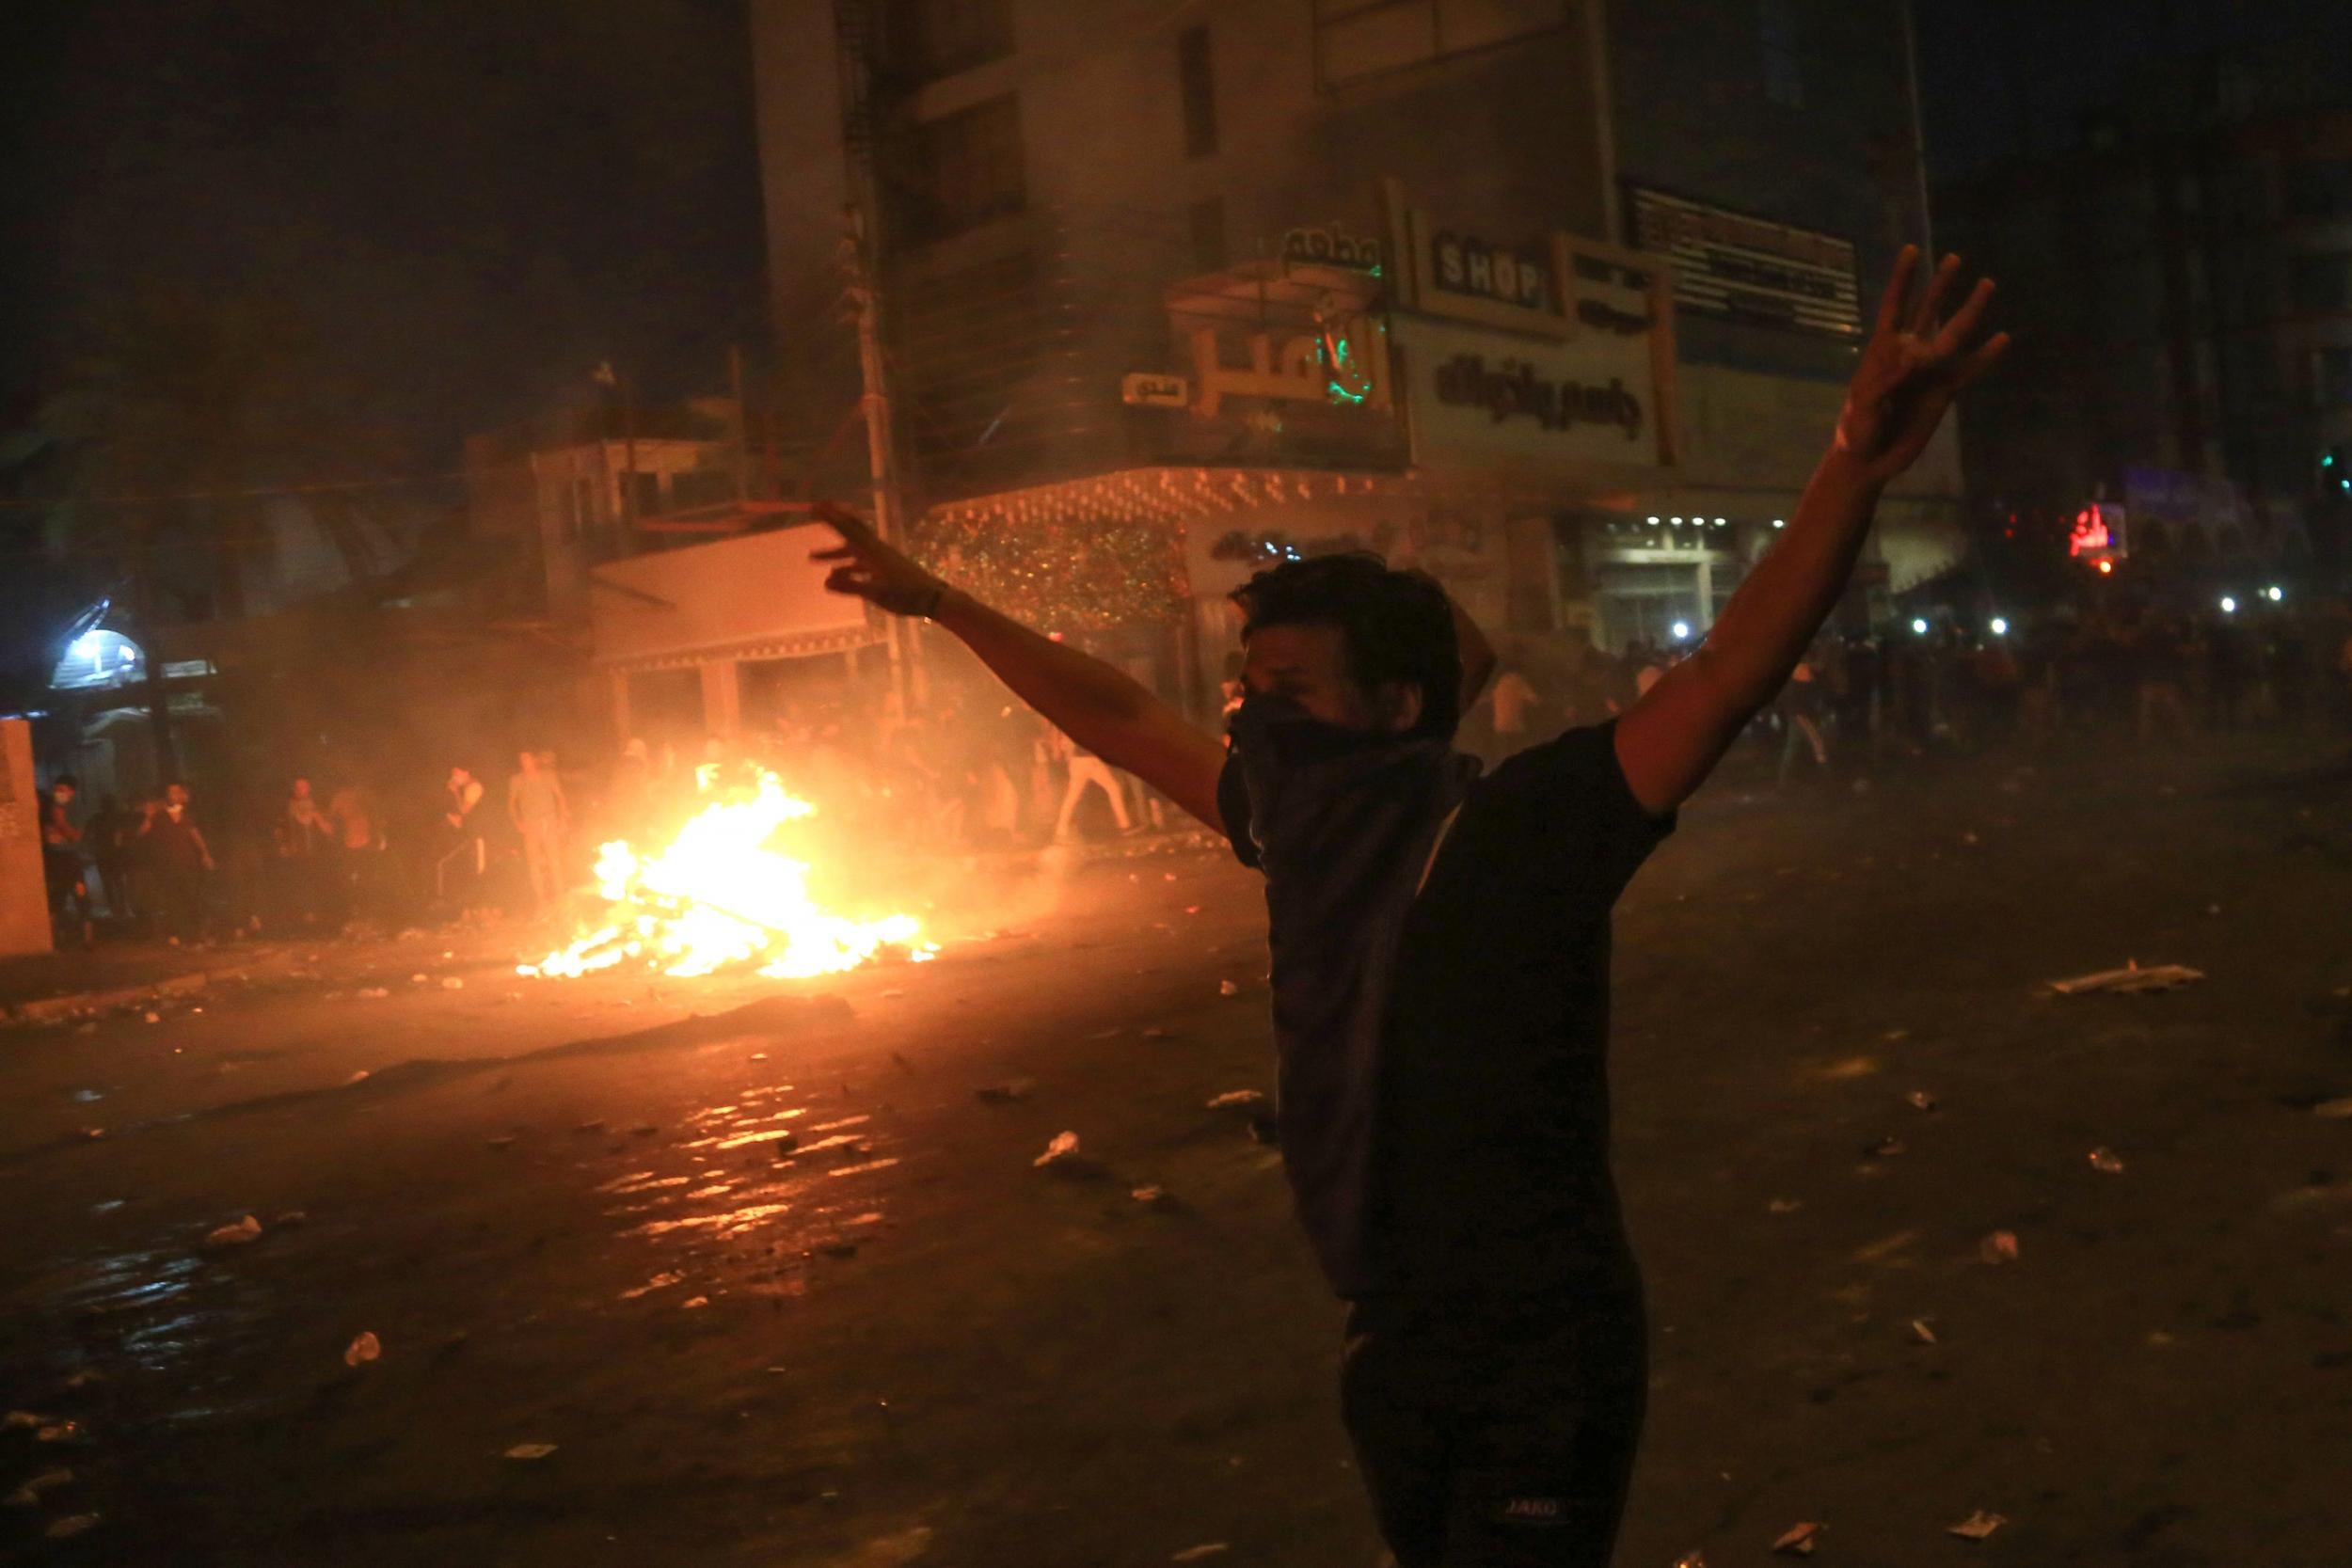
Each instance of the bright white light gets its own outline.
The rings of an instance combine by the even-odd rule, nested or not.
[[[1719,528],[1726,526],[1726,519],[1720,517],[1716,517],[1713,521],[1715,527]]]
[[[2237,602],[2233,596],[2224,595],[2219,599],[2219,607],[2225,614],[2234,613],[2237,609]]]
[[[1675,516],[1670,519],[1670,525],[1676,527],[1681,526],[1683,519],[1679,516]]]
[[[1996,616],[1989,621],[1989,629],[1994,637],[2006,636],[2010,626],[2005,618]]]
[[[2283,591],[2280,587],[2273,585],[2265,590],[2265,597],[2275,603],[2283,601]]]
[[[1914,618],[1911,624],[1911,627],[1915,634],[1923,636],[1928,634],[1931,629],[1930,624],[1925,618]]]
[[[1680,641],[1688,640],[1691,635],[1692,628],[1688,623],[1683,621],[1676,621],[1671,627],[1671,634],[1674,641]]]
[[[1660,516],[1652,515],[1647,518],[1647,526],[1660,526],[1661,520]]]
[[[1772,521],[1772,527],[1775,530],[1780,530],[1785,528],[1785,519],[1776,518]]]

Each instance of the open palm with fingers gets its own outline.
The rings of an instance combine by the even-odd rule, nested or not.
[[[2007,332],[1976,341],[1978,327],[1994,291],[1991,278],[1979,279],[1947,320],[1940,315],[1961,266],[1959,256],[1946,256],[1915,305],[1911,298],[1920,260],[1916,246],[1906,246],[1899,258],[1881,305],[1873,334],[1851,381],[1836,432],[1836,449],[1863,465],[1871,479],[1883,483],[1900,474],[1920,455],[1958,393],[1992,367],[2010,344]]]

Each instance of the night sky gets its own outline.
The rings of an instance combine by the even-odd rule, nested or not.
[[[119,323],[127,303],[162,289],[206,299],[255,301],[299,320],[363,417],[387,430],[408,462],[446,465],[464,433],[525,417],[575,395],[603,358],[634,372],[651,395],[723,389],[726,344],[765,345],[759,212],[742,0],[374,0],[344,7],[310,0],[108,0],[108,4],[22,7],[10,17],[10,77],[0,98],[16,169],[0,217],[0,246],[16,277],[0,294],[0,422],[18,419],[83,345]]]
[[[225,302],[261,300],[310,333],[352,418],[382,427],[406,465],[446,466],[459,437],[577,399],[596,361],[612,359],[656,396],[721,388],[727,343],[766,350],[760,222],[742,0],[375,0],[351,7],[299,0],[109,0],[109,4],[19,7],[0,104],[16,171],[0,212],[0,251],[17,277],[0,291],[0,429],[19,419],[82,345],[119,327],[130,303],[163,289]],[[1964,7],[1918,6],[1930,154],[1944,174],[2063,143],[2086,109],[2126,90],[2134,68],[2168,51],[2302,36],[2325,50],[2352,8],[2252,0],[1979,0]]]
[[[1915,0],[1927,152],[1938,178],[1966,175],[2004,157],[2040,156],[2074,146],[2087,118],[2151,90],[2150,70],[2182,56],[2286,47],[2316,58],[2344,60],[2352,47],[2352,6],[2326,0],[1971,0],[1961,6],[1941,6]]]

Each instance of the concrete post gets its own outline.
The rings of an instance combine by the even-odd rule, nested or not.
[[[708,735],[732,738],[740,733],[739,662],[731,658],[703,663],[699,668],[701,682],[705,730]]]
[[[608,672],[607,677],[610,713],[615,752],[625,746],[632,736],[632,718],[630,703],[629,678],[627,671],[617,669]]]

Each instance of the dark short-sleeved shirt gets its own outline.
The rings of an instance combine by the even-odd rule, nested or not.
[[[1420,867],[1391,883],[1409,903],[1391,970],[1377,1040],[1290,1039],[1283,1049],[1323,1057],[1320,1072],[1367,1076],[1375,1116],[1317,1120],[1286,1106],[1281,1133],[1302,1219],[1343,1297],[1488,1297],[1630,1282],[1633,1275],[1610,1168],[1607,1061],[1611,907],[1674,819],[1650,817],[1628,787],[1608,724],[1581,729],[1522,752],[1470,784],[1416,896]],[[1255,866],[1246,784],[1232,762],[1220,781],[1220,808],[1237,855]],[[1302,1186],[1299,1170],[1363,1173]],[[1332,1148],[1332,1140],[1370,1140],[1368,1148]],[[1284,982],[1279,951],[1273,982],[1279,1005]]]

